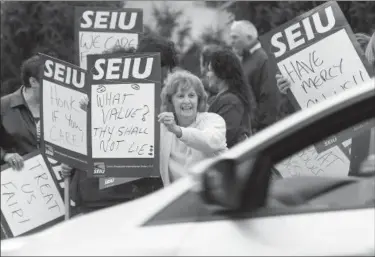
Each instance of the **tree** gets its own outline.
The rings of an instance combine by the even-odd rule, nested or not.
[[[202,44],[205,45],[210,44],[214,44],[225,45],[224,34],[223,36],[224,30],[221,28],[215,28],[211,26],[212,27],[206,27],[203,31],[199,38],[200,38]]]
[[[33,2],[7,1],[1,1],[1,73],[2,95],[12,92],[18,88],[21,83],[19,79],[20,75],[20,66],[24,60],[39,52],[48,54],[69,62],[74,63],[76,54],[74,44],[74,6],[106,7],[122,8],[124,3],[120,1],[112,2],[98,2],[92,1],[88,2],[80,1],[65,2],[55,1],[48,2],[40,1]]]
[[[162,6],[159,8],[154,5],[152,13],[156,23],[156,32],[157,34],[170,40],[172,40],[174,33],[177,37],[176,43],[177,49],[180,53],[183,51],[185,44],[185,40],[191,36],[191,21],[187,20],[183,23],[179,20],[183,17],[184,13],[182,10],[175,10],[165,1]],[[147,27],[146,26],[146,30],[150,32],[151,28]]]

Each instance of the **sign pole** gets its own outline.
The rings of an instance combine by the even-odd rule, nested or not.
[[[70,177],[65,177],[64,180],[64,193],[65,211],[65,220],[69,220],[70,214],[70,196],[69,191],[70,181]]]

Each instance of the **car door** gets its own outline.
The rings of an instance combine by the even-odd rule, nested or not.
[[[242,210],[211,209],[196,202],[188,207],[201,209],[199,220],[183,242],[178,253],[182,255],[363,255],[374,254],[374,231],[374,178],[363,179],[347,176],[359,173],[358,157],[351,157],[353,141],[359,140],[361,159],[365,159],[368,153],[370,128],[374,127],[375,117],[374,95],[371,96],[354,99],[352,103],[338,108],[335,112],[302,126],[299,130],[292,134],[275,141],[257,153],[254,161],[249,161],[250,156],[245,153],[239,155],[237,169],[249,169],[242,196]],[[315,146],[333,135],[353,130],[368,122],[372,124],[354,138],[333,144],[326,150],[320,153],[314,152]],[[274,170],[285,178],[271,179],[271,174]],[[357,165],[350,165],[354,161]]]

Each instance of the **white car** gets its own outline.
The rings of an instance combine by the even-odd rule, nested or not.
[[[366,85],[350,90],[306,110],[301,111],[273,125],[215,159],[204,161],[193,168],[190,175],[157,192],[134,201],[75,218],[35,234],[1,241],[1,256],[40,255],[84,255],[88,256],[107,255],[161,255],[165,256],[198,255],[278,255],[371,256],[375,255],[375,246],[374,177],[354,177],[345,175],[309,176],[300,175],[279,179],[271,176],[273,170],[285,159],[318,142],[353,126],[368,121],[375,122],[375,85],[373,80]]]

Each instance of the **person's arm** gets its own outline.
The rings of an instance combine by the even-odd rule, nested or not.
[[[189,128],[180,127],[181,131],[181,135],[180,140],[189,146],[197,150],[208,153],[214,153],[220,150],[226,149],[226,125],[224,119],[218,115],[213,113],[209,113],[204,121],[204,127],[200,129],[196,128]]]
[[[24,164],[23,157],[21,156],[13,150],[13,146],[14,144],[11,139],[11,138],[6,132],[2,122],[2,117],[0,117],[1,122],[0,133],[0,139],[1,137],[0,144],[0,164],[2,165],[6,163],[10,165],[13,169],[17,170],[21,170],[23,168]]]
[[[5,154],[8,152],[5,150],[0,146],[0,152],[1,164],[5,163],[4,158]]]
[[[1,123],[0,126],[0,139],[1,137],[0,144],[0,157],[2,162],[4,161],[4,157],[6,153],[8,153],[10,143],[9,142],[9,137],[6,133],[5,129],[4,129],[2,121],[2,117],[0,116]]]

